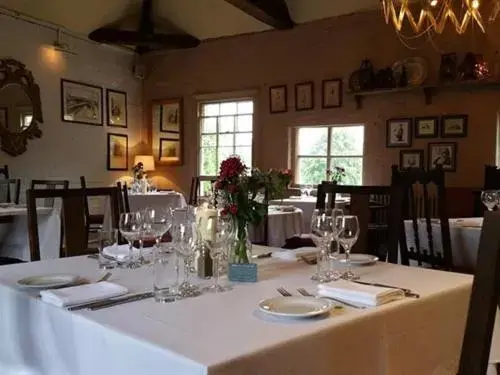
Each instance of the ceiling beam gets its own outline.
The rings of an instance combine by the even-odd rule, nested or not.
[[[294,27],[294,23],[290,16],[288,8],[285,0],[225,0],[225,1],[258,20],[276,29],[289,29]]]

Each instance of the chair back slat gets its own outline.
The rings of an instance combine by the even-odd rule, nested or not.
[[[458,375],[466,375],[473,374],[481,375],[486,374],[487,370],[497,307],[500,307],[500,230],[500,212],[486,212],[484,218],[479,244],[476,268],[469,305],[467,321],[462,346]]]
[[[485,165],[484,170],[484,180],[483,189],[486,190],[495,190],[500,189],[500,169],[495,166],[491,165]]]
[[[10,203],[19,204],[20,190],[21,183],[20,179],[0,179],[0,203]]]
[[[192,177],[189,197],[188,204],[194,206],[198,205],[198,200],[201,186],[203,182],[210,182],[213,188],[213,184],[217,181],[218,177],[219,176],[195,176],[197,177]]]
[[[36,180],[36,179],[31,181],[31,189],[45,189],[49,190],[64,189],[69,189],[69,180]],[[55,198],[46,198],[43,206],[50,207],[54,207],[55,202]]]
[[[85,216],[88,223],[90,217],[90,213],[89,209],[88,198],[86,197],[84,201]],[[85,190],[87,188],[85,176],[80,176],[80,180],[81,188]]]
[[[4,167],[2,168],[0,168],[0,173],[3,177],[4,179],[8,179],[10,178],[9,169],[8,165],[4,165]]]

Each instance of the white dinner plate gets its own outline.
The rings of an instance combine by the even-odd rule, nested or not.
[[[332,304],[327,300],[321,298],[300,296],[293,296],[291,297],[275,297],[261,301],[258,306],[261,311],[274,316],[292,318],[307,318],[316,316],[327,313],[332,308]]]
[[[350,261],[351,265],[360,266],[364,265],[368,265],[376,263],[379,259],[379,258],[373,255],[367,254],[351,254],[350,257]],[[346,262],[345,258],[342,258],[338,261],[341,263],[346,263]]]
[[[17,281],[17,284],[23,287],[30,288],[44,288],[46,289],[60,287],[76,283],[80,279],[78,276],[67,274],[51,274],[49,275],[45,275],[33,276],[24,278]]]

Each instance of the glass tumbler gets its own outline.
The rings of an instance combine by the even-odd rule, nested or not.
[[[153,268],[154,278],[153,285],[154,299],[158,302],[170,302],[178,298],[178,285],[176,281],[176,276],[175,267],[173,263],[174,251],[169,247],[160,246],[162,247],[155,247],[154,252]]]

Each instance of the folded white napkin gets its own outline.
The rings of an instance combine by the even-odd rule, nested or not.
[[[88,284],[58,289],[40,291],[41,300],[59,307],[63,307],[97,301],[109,298],[120,296],[128,293],[128,288],[106,281],[96,283]]]
[[[398,289],[386,288],[360,284],[343,280],[338,280],[323,284],[318,284],[318,295],[324,297],[329,297],[368,306],[378,306],[404,297],[404,292]]]
[[[454,223],[450,223],[453,225],[463,227],[468,227],[481,228],[483,223],[483,218],[469,218],[465,219],[457,219]]]
[[[116,244],[111,246],[105,247],[103,250],[104,255],[108,256],[108,257],[116,259],[118,261],[125,261],[130,254],[129,251],[129,244],[118,245]],[[133,257],[136,258],[139,256],[139,249],[133,247]],[[147,254],[147,251],[152,251],[149,249],[143,248],[143,254]]]
[[[309,257],[315,254],[318,250],[317,248],[313,247],[301,247],[303,248],[280,250],[281,251],[276,251],[272,253],[272,257],[284,260],[288,260],[293,261],[300,260],[300,257],[303,256]]]

